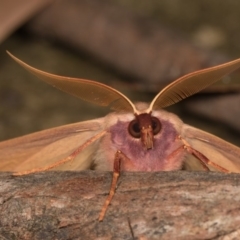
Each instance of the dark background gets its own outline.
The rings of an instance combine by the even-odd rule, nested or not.
[[[5,52],[7,50],[29,64],[42,70],[61,75],[97,80],[113,86],[124,93],[132,100],[151,101],[156,94],[168,81],[175,80],[175,76],[168,77],[171,71],[172,62],[176,65],[175,59],[179,58],[179,76],[192,71],[219,63],[240,57],[240,2],[231,0],[227,2],[214,0],[210,1],[204,0],[194,1],[188,0],[182,1],[178,0],[120,1],[95,1],[91,0],[92,10],[84,11],[78,4],[85,4],[85,1],[67,1],[72,5],[76,4],[76,12],[64,12],[71,20],[67,26],[74,34],[80,32],[87,35],[92,25],[88,26],[90,20],[83,23],[79,22],[78,14],[90,19],[94,23],[94,18],[99,16],[108,18],[108,10],[115,20],[110,20],[105,33],[112,37],[107,45],[96,46],[101,50],[95,54],[96,49],[82,43],[78,46],[58,33],[66,22],[61,17],[61,11],[58,12],[59,19],[55,16],[49,20],[61,23],[54,28],[41,27],[43,16],[49,7],[35,11],[27,19],[21,20],[0,45],[0,141],[36,131],[75,122],[104,116],[109,110],[97,107],[59,91],[37,79],[16,64]],[[219,88],[212,88],[204,93],[177,104],[169,109],[180,115],[185,122],[214,133],[240,146],[239,131],[240,133],[239,112],[239,86],[234,86],[240,83],[239,73],[236,73],[234,80],[230,79],[227,85],[223,85]],[[128,42],[127,30],[122,32],[121,23],[125,29],[129,20],[129,23],[144,29],[142,37],[147,44],[157,51],[161,49],[170,49],[162,54],[156,54],[164,69],[159,74],[159,83],[151,78],[139,73],[146,67],[146,73],[152,74],[151,67],[157,60],[149,65],[149,54],[143,55],[141,65],[135,67],[133,59],[133,66],[128,69],[123,65],[114,62],[127,47],[132,60],[135,55],[130,51],[135,45],[131,43],[121,50],[116,43]],[[158,31],[163,32],[170,39],[160,42],[152,40]],[[92,42],[100,43],[101,31],[97,28],[90,31],[97,32]],[[103,55],[111,48],[118,49],[116,55],[109,53],[110,58]],[[201,111],[205,108],[211,106],[211,102],[215,103],[208,112]],[[220,110],[212,115],[212,109],[217,110],[217,105]],[[183,50],[187,46],[195,51]],[[136,53],[136,62],[141,58]],[[136,38],[136,44],[143,40]],[[48,17],[44,17],[44,21],[48,21]],[[196,61],[201,63],[193,66]],[[8,18],[16,16],[9,14]],[[4,12],[4,3],[1,8]],[[181,52],[186,53],[181,57]],[[227,120],[223,115],[227,115]]]

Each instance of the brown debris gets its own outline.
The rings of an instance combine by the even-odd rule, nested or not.
[[[32,1],[26,0],[20,0],[16,1],[12,0],[1,0],[0,17],[0,43],[8,37],[15,30],[23,24],[28,20],[35,14],[52,2],[52,0],[36,0]]]

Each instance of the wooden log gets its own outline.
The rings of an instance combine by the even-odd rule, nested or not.
[[[0,239],[7,239],[85,239],[240,239],[240,174],[225,174],[213,172],[188,172],[184,171],[172,172],[140,173],[122,173],[115,195],[103,222],[98,222],[98,216],[109,190],[112,174],[108,172],[85,171],[81,172],[47,172],[18,177],[15,177],[8,173],[0,173]]]

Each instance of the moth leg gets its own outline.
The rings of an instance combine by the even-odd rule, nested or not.
[[[75,157],[83,150],[88,146],[101,137],[107,132],[103,131],[98,134],[94,136],[87,141],[83,144],[80,146],[67,157],[57,162],[42,168],[36,168],[31,170],[19,172],[13,173],[14,176],[26,175],[32,173],[44,171],[46,171],[61,165],[66,163],[67,162],[74,160]]]
[[[185,149],[191,154],[198,159],[200,163],[204,169],[206,171],[210,171],[209,167],[206,165],[208,164],[210,160],[202,154],[196,150],[190,147],[184,145]]]
[[[117,151],[115,155],[114,164],[113,174],[112,181],[109,193],[107,199],[106,199],[101,211],[99,215],[99,221],[102,221],[104,217],[108,207],[115,193],[115,191],[118,179],[120,175],[121,162],[125,160],[127,158],[121,151]]]
[[[186,140],[182,139],[183,138],[179,137],[183,142],[185,147],[188,152],[198,159],[206,171],[210,171],[210,168],[209,170],[208,165],[212,166],[221,171],[222,172],[229,172],[228,170],[215,163],[210,160],[203,154],[197,150],[193,148],[188,144]]]

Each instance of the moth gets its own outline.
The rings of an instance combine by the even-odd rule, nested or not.
[[[66,125],[1,142],[0,147],[0,171],[11,171],[16,175],[20,175],[49,170],[81,170],[88,169],[113,171],[113,177],[110,192],[99,216],[99,221],[103,220],[105,213],[114,193],[119,176],[121,171],[170,171],[186,169],[193,170],[232,172],[240,172],[240,148],[229,143],[209,133],[183,123],[177,116],[162,109],[178,102],[198,92],[240,67],[240,59],[217,66],[187,74],[171,83],[158,93],[151,103],[139,103],[133,104],[125,95],[113,88],[101,83],[89,80],[59,76],[39,70],[28,65],[8,52],[13,59],[28,71],[44,81],[59,89],[91,103],[101,106],[109,107],[113,112],[102,118]]]

